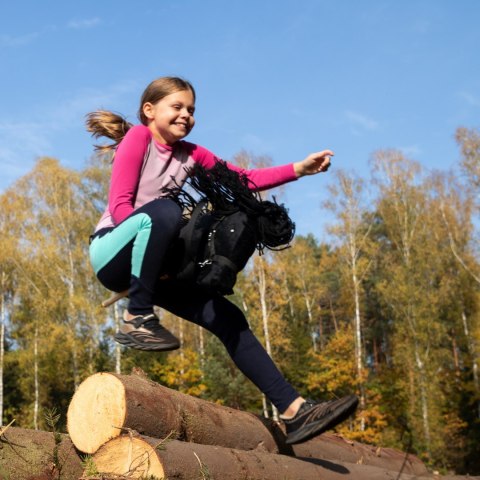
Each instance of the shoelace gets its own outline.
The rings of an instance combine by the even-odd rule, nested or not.
[[[335,401],[327,401],[319,403],[312,402],[307,400],[306,402],[310,406],[309,410],[305,411],[306,416],[304,421],[309,422],[318,415],[320,408],[322,416],[329,414],[332,410],[332,406]]]
[[[144,322],[144,327],[146,328],[154,334],[160,334],[165,335],[167,334],[167,330],[157,321],[159,320],[152,320],[145,323]]]

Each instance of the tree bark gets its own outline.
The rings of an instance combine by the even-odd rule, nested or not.
[[[373,466],[407,474],[414,475],[427,475],[428,471],[425,465],[419,458],[414,455],[389,448],[384,448],[363,444],[345,439],[339,435],[331,433],[325,433],[320,436],[313,439],[305,443],[293,446],[293,452],[296,457],[305,459],[307,458],[318,459]],[[287,451],[281,453],[288,453]]]
[[[304,459],[315,459],[373,466],[407,474],[418,475],[426,475],[428,471],[425,465],[419,458],[412,454],[389,448],[385,448],[364,444],[344,438],[338,434],[327,432],[304,443],[292,446],[285,443],[286,437],[283,426],[270,422],[268,426],[277,443],[280,453],[286,455]]]
[[[17,480],[39,478],[51,480],[57,479],[68,480],[77,480],[81,477],[83,469],[82,462],[72,443],[67,435],[60,435],[58,443],[55,441],[54,434],[49,432],[10,427],[0,436],[0,479],[13,479]]]
[[[346,480],[350,479],[361,480],[392,480],[398,478],[398,473],[377,467],[316,459],[303,460],[282,455],[256,451],[246,451],[216,446],[198,444],[166,439],[162,440],[146,437],[124,434],[110,441],[101,447],[92,458],[99,472],[114,475],[120,475],[126,478],[144,478],[151,474],[157,478],[166,478],[182,480],[210,479],[235,480],[245,479],[252,480]],[[423,476],[414,476],[402,473],[401,480],[427,479],[432,477],[427,474]],[[439,475],[436,479],[448,479]]]
[[[278,448],[271,434],[265,425],[253,414],[232,409],[186,395],[154,383],[138,375],[121,375],[109,373],[98,373],[86,379],[79,387],[73,397],[68,410],[67,425],[72,441],[79,450],[86,453],[95,453],[101,445],[129,429],[137,431],[144,435],[161,438],[171,435],[176,439],[212,445],[217,444],[245,450],[261,449],[272,452],[277,452]]]

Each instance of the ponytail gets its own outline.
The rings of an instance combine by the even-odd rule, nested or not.
[[[113,143],[106,145],[94,145],[95,150],[105,153],[115,149],[124,137],[129,129],[133,126],[126,118],[119,114],[104,110],[97,110],[86,115],[86,125],[87,131],[91,133],[94,138],[107,137],[114,141]]]

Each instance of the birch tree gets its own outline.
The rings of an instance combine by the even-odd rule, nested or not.
[[[286,298],[288,302],[290,317],[293,324],[297,326],[297,330],[307,334],[314,352],[322,348],[325,343],[323,318],[327,313],[322,311],[328,286],[325,281],[325,272],[322,264],[323,258],[327,253],[324,246],[318,246],[312,235],[305,237],[297,236],[290,248],[275,256],[274,261],[280,265],[282,271]]]
[[[441,271],[439,255],[432,234],[431,218],[428,214],[428,204],[419,164],[406,158],[399,151],[380,151],[375,154],[373,161],[374,180],[380,191],[377,207],[383,221],[390,246],[388,257],[384,262],[387,266],[383,281],[378,283],[377,287],[394,323],[393,361],[404,375],[399,381],[405,383],[403,390],[407,397],[407,428],[413,433],[417,448],[422,449],[431,460],[433,441],[438,438],[432,434],[432,425],[438,425],[437,409],[432,409],[440,388],[435,371],[439,364],[438,357],[441,353],[441,339],[444,332],[442,324],[438,321],[439,301],[437,286]]]
[[[432,188],[434,192],[434,207],[433,211],[437,213],[438,222],[441,226],[439,233],[439,243],[442,238],[446,246],[446,267],[449,274],[445,280],[444,297],[449,300],[445,308],[450,316],[455,315],[452,330],[457,330],[463,334],[463,341],[459,342],[465,344],[468,357],[467,363],[471,368],[473,383],[473,390],[477,405],[476,412],[477,418],[480,418],[480,398],[479,359],[478,341],[474,333],[479,330],[478,299],[478,286],[480,282],[480,272],[474,249],[474,227],[472,219],[474,198],[452,174],[438,173],[431,177]]]
[[[11,231],[12,223],[18,219],[8,193],[8,192],[0,196],[0,231],[3,232],[0,238],[0,428],[3,424],[4,400],[4,376],[5,354],[5,348],[7,328],[7,322],[12,313],[16,279],[13,259],[16,253],[16,238],[7,233]]]
[[[354,312],[353,313],[353,322],[355,361],[358,387],[360,392],[360,408],[364,410],[366,405],[365,392],[365,385],[366,373],[364,364],[365,358],[363,343],[363,333],[361,305],[363,292],[362,281],[368,271],[371,261],[369,257],[369,235],[373,224],[365,222],[367,209],[365,205],[363,180],[340,170],[336,175],[334,184],[329,187],[330,199],[325,205],[335,214],[336,223],[329,228],[329,232],[338,240],[338,252],[345,265],[351,288]],[[362,415],[360,425],[360,430],[365,431],[365,420]]]
[[[460,148],[461,158],[460,163],[461,171],[465,176],[468,184],[473,190],[475,198],[477,198],[477,207],[480,207],[478,200],[478,192],[480,188],[480,130],[472,128],[460,127],[455,131],[455,138]]]
[[[60,166],[56,159],[44,158],[39,160],[33,171],[19,182],[17,188],[27,197],[31,198],[35,205],[31,213],[31,220],[24,225],[24,237],[45,261],[47,271],[60,281],[65,310],[64,321],[70,336],[69,343],[71,350],[72,368],[74,383],[77,387],[81,379],[81,351],[79,338],[89,331],[88,339],[95,342],[96,350],[98,350],[100,327],[99,322],[103,321],[100,311],[91,312],[89,297],[92,293],[90,286],[94,279],[88,260],[88,238],[93,228],[89,214],[90,202],[82,195],[79,173]]]

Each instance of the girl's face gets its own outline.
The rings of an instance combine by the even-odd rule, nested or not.
[[[195,104],[193,93],[189,90],[184,90],[175,92],[164,97],[155,104],[148,102],[143,105],[143,111],[148,120],[148,127],[157,141],[162,144],[171,145],[187,136],[193,128],[195,122],[194,118]]]

